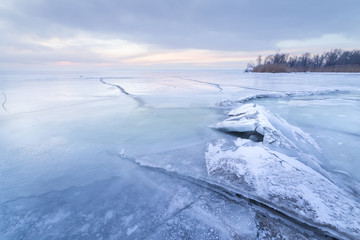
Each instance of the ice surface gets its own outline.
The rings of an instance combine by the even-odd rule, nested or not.
[[[319,220],[325,218],[332,219],[331,207],[339,205],[339,214],[346,214],[346,203],[359,202],[359,194],[350,186],[357,186],[356,166],[358,162],[359,74],[245,74],[240,71],[144,71],[122,70],[115,72],[0,72],[0,239],[57,239],[62,238],[91,239],[177,239],[181,238],[202,239],[253,239],[260,238],[323,239],[328,235],[346,237],[354,236],[350,228],[356,228],[356,220],[344,228],[340,217],[328,226]],[[279,165],[276,156],[287,156],[288,170],[301,169],[296,176],[309,175],[320,180],[312,188],[299,186],[297,192],[289,184],[289,194],[301,194],[312,199],[331,189],[336,193],[344,193],[335,204],[330,195],[329,202],[309,201],[309,205],[321,214],[312,216],[309,212],[289,211],[288,207],[298,204],[300,200],[291,202],[276,200],[269,204],[259,195],[236,194],[249,186],[220,181],[209,174],[204,152],[209,155],[208,146],[221,149],[224,154],[230,154],[230,149],[254,149]],[[283,180],[268,171],[275,184],[292,180],[288,175]],[[230,110],[240,106],[227,120],[223,121]],[[342,220],[349,220],[356,214],[355,210]],[[246,165],[236,165],[239,171]],[[265,172],[272,168],[256,169]],[[243,135],[235,131],[247,131]],[[315,187],[324,187],[316,192]],[[351,235],[343,235],[346,230]],[[244,163],[250,164],[246,157]],[[308,183],[311,179],[300,181]]]
[[[230,117],[214,126],[222,130],[232,132],[255,131],[265,136],[263,142],[256,143],[250,140],[240,138],[229,142],[223,139],[214,144],[210,144],[205,154],[209,175],[213,176],[230,184],[243,193],[282,211],[332,232],[336,237],[339,232],[345,236],[352,238],[360,238],[360,205],[357,198],[343,190],[321,174],[325,170],[320,171],[319,166],[314,170],[302,163],[301,158],[305,144],[319,148],[312,138],[299,129],[292,126],[282,119],[273,115],[261,106],[254,104],[246,104],[229,112]],[[253,128],[247,128],[250,120]],[[315,156],[311,159],[315,162]],[[234,122],[238,122],[237,126]]]
[[[225,141],[220,141],[214,144],[210,144],[206,155],[208,170],[210,175],[236,188],[241,193],[291,216],[299,220],[319,228],[333,236],[343,238],[356,239],[360,237],[360,222],[359,218],[360,210],[360,206],[357,198],[341,189],[332,182],[323,176],[294,158],[261,146],[261,143],[255,143],[250,140],[238,139],[232,149],[224,148],[230,144]]]
[[[324,164],[323,165],[327,170],[331,171],[331,169],[345,171],[355,179],[360,180],[360,162],[358,157],[360,154],[360,149],[354,146],[360,145],[360,134],[359,130],[360,122],[359,114],[360,104],[360,97],[359,92],[354,92],[334,94],[325,96],[309,97],[303,97],[293,98],[285,100],[275,99],[257,100],[255,102],[265,106],[272,112],[282,116],[290,122],[312,134],[313,138],[317,141],[321,148],[324,156],[321,160]]]
[[[175,239],[187,238],[194,239],[254,239],[260,236],[277,236],[301,239],[323,239],[322,235],[305,229],[301,230],[293,223],[284,218],[272,214],[244,199],[230,199],[210,189],[202,187],[171,175],[139,167],[125,158],[118,158],[122,164],[119,176],[77,187],[73,187],[60,191],[53,191],[37,196],[16,199],[2,204],[0,228],[2,238],[9,239],[53,239],[66,238],[87,239],[91,238],[102,239]]]

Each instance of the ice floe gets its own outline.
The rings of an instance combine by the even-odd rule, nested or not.
[[[263,107],[255,104],[245,104],[229,112],[229,118],[217,124],[213,127],[219,130],[233,134],[238,132],[238,139],[221,139],[208,145],[205,155],[208,173],[213,178],[238,190],[240,193],[276,209],[297,220],[315,227],[327,233],[331,236],[342,238],[356,239],[360,238],[360,206],[358,197],[351,194],[335,184],[318,163],[315,156],[306,153],[320,150],[315,141],[307,134],[300,129],[291,125],[284,120],[272,114]],[[251,138],[255,134],[263,136],[263,141],[255,141]],[[244,135],[240,133],[249,133]]]

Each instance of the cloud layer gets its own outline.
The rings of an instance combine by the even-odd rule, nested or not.
[[[215,0],[211,1],[205,0],[154,0],[150,1],[144,0],[49,0],[4,0],[0,6],[0,30],[4,33],[0,43],[0,48],[4,53],[0,61],[20,61],[20,56],[24,61],[55,61],[72,56],[72,60],[81,62],[93,60],[103,62],[126,58],[143,54],[156,54],[155,50],[164,50],[175,51],[192,49],[214,51],[228,51],[255,52],[273,50],[306,39],[320,39],[327,35],[340,36],[348,42],[358,42],[360,38],[360,15],[358,11],[360,4],[357,0],[340,1],[326,0],[313,1],[307,0],[298,1],[280,0]],[[48,43],[58,41],[67,42],[60,52],[58,47]],[[341,41],[336,43],[336,47],[341,47]],[[36,57],[32,56],[33,52],[37,52]]]

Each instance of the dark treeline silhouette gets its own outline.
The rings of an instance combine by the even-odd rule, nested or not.
[[[282,72],[308,72],[306,71],[314,72],[360,72],[360,50],[344,51],[340,49],[336,49],[325,53],[313,55],[309,53],[305,53],[300,56],[290,56],[289,54],[281,53],[277,53],[273,55],[267,56],[263,61],[260,55],[257,60],[257,64],[249,63],[246,71],[259,72],[269,72],[273,73]]]

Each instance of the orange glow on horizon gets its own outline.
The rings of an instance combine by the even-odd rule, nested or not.
[[[59,61],[61,62],[56,62],[57,65],[61,65],[70,66],[80,65],[82,63],[77,62],[67,61]]]
[[[251,61],[254,57],[244,52],[226,52],[218,51],[204,50],[190,49],[192,50],[173,51],[158,53],[149,54],[137,57],[125,59],[126,60],[121,61],[126,64],[144,65],[163,64],[182,64],[187,63],[199,65],[204,65],[229,62],[238,62]]]

